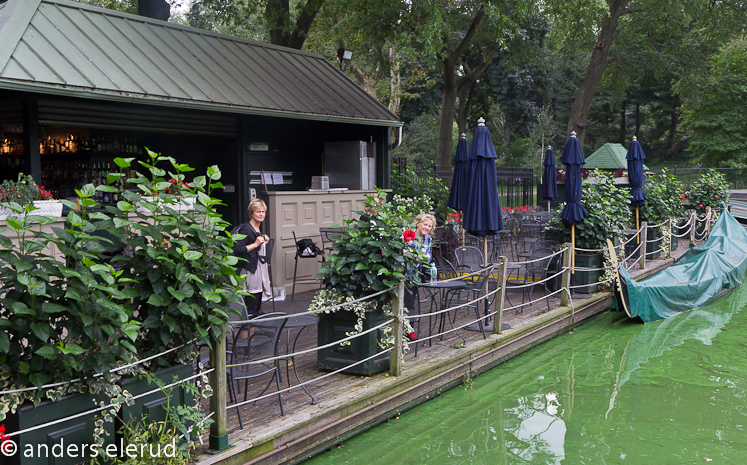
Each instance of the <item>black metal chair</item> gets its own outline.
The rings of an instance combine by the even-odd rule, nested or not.
[[[534,243],[542,239],[542,230],[540,222],[538,220],[530,219],[524,219],[519,223],[520,234],[521,252],[525,253],[532,249]]]
[[[524,284],[532,283],[532,286],[524,289],[522,296],[522,305],[525,301],[524,295],[527,299],[531,299],[531,295],[534,289],[536,281],[541,281],[547,278],[550,272],[550,263],[554,252],[548,248],[542,248],[534,250],[528,260],[528,262],[525,266]],[[550,292],[546,282],[541,283],[548,295]],[[549,301],[546,300],[548,311],[550,310]]]
[[[467,267],[472,272],[482,269],[485,263],[482,251],[476,247],[472,246],[464,246],[462,247],[458,247],[455,251],[455,255],[458,266],[463,267]]]
[[[272,276],[271,258],[273,253],[275,240],[274,238],[271,238],[266,245],[266,253],[265,257],[266,263],[268,267],[268,271],[270,282],[271,294],[270,301],[271,299],[274,313],[275,309],[275,290],[273,281]]]
[[[332,252],[333,248],[332,244],[336,241],[339,236],[339,234],[343,232],[343,228],[320,227],[320,233],[321,239],[322,249],[325,253]]]
[[[249,322],[241,325],[234,335],[233,342],[227,355],[231,355],[229,365],[244,364],[240,366],[227,368],[228,381],[231,398],[238,400],[235,383],[244,382],[244,401],[247,400],[249,384],[250,380],[266,380],[267,384],[257,397],[261,396],[267,391],[274,380],[278,391],[277,396],[279,402],[281,415],[284,415],[282,397],[280,393],[280,359],[263,362],[259,361],[273,358],[278,355],[278,345],[286,320],[282,319],[269,321],[261,321],[268,318],[285,315],[284,313],[271,313],[261,315]],[[241,430],[243,428],[240,407],[236,407]]]
[[[551,249],[556,246],[560,245],[559,241],[551,239],[541,239],[535,242],[534,241],[531,251],[527,252],[523,252],[518,254],[519,258],[528,259],[534,251],[542,248]]]
[[[321,286],[321,280],[307,278],[305,279],[297,279],[298,263],[299,259],[315,258],[321,256],[324,262],[324,250],[317,247],[312,240],[310,245],[304,241],[299,241],[296,236],[295,231],[292,232],[296,248],[294,272],[292,290],[292,302],[294,298],[296,284],[314,284],[319,283]]]
[[[478,274],[467,279],[468,283],[468,287],[461,292],[468,294],[467,300],[455,299],[459,302],[464,302],[466,303],[460,307],[465,308],[473,309],[476,317],[479,329],[485,340],[486,337],[483,320],[480,315],[480,306],[479,302],[468,304],[466,302],[470,302],[486,295],[487,284],[491,278],[491,274],[494,268],[492,265],[483,269]],[[486,316],[487,315],[491,300],[486,298],[483,302]],[[454,296],[448,303],[449,307],[454,306],[455,301]],[[455,310],[453,320],[455,323],[458,310]]]

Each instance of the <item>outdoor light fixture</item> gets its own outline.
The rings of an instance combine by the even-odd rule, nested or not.
[[[352,58],[353,52],[354,51],[343,48],[339,48],[337,51],[337,56],[340,61],[340,69],[342,72],[342,64],[343,60],[350,61]]]

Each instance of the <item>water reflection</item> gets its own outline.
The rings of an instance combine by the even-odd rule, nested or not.
[[[455,388],[385,424],[346,442],[344,446],[306,463],[363,463],[367,465],[399,463],[442,464],[521,464],[690,463],[719,458],[721,463],[740,463],[739,458],[747,446],[747,403],[747,362],[743,356],[747,348],[747,315],[738,315],[747,302],[747,286],[742,286],[712,305],[687,312],[675,318],[646,324],[622,321],[618,315],[602,318],[534,349],[478,377],[473,390]]]

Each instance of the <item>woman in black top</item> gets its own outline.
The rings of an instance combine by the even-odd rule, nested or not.
[[[265,250],[269,237],[260,233],[260,225],[264,221],[266,213],[266,204],[261,199],[255,199],[250,202],[248,209],[250,220],[241,227],[239,233],[247,236],[234,244],[233,253],[244,261],[243,268],[241,272],[245,279],[244,290],[251,294],[244,297],[245,304],[248,316],[259,315],[262,301],[262,292],[268,297],[272,296],[267,263],[265,257]]]

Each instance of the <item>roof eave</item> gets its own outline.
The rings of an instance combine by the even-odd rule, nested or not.
[[[404,125],[401,121],[366,118],[362,118],[290,111],[211,103],[188,100],[128,94],[97,89],[73,88],[69,86],[41,85],[0,79],[0,89],[90,99],[153,105],[180,108],[214,111],[226,113],[263,116],[343,123],[364,124],[373,126],[400,127]]]

